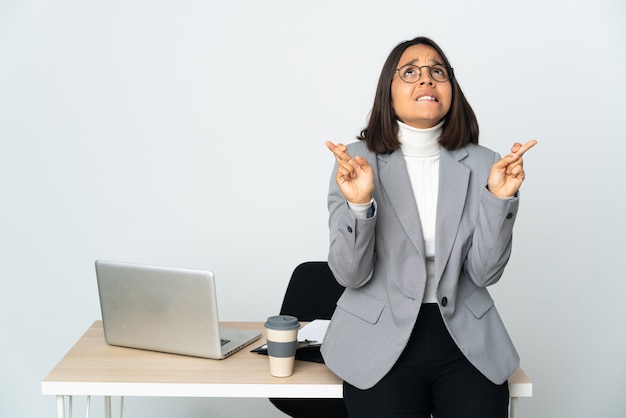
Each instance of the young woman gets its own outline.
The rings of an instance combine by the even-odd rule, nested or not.
[[[328,201],[330,234],[329,264],[338,282],[346,287],[330,324],[321,349],[326,363],[344,382],[344,398],[350,417],[371,417],[504,418],[508,416],[508,378],[520,361],[486,287],[499,281],[511,252],[512,231],[519,203],[519,189],[524,179],[522,155],[537,142],[515,143],[504,158],[478,144],[478,123],[456,80],[451,64],[437,44],[421,36],[394,47],[382,69],[368,126],[359,134],[360,141],[349,145],[326,143],[336,160]]]

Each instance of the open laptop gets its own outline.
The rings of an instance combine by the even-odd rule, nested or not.
[[[214,276],[212,272],[205,271],[97,260],[95,264],[105,339],[108,344],[113,345],[215,359],[223,359],[260,338],[261,334],[257,331],[224,328],[219,326],[218,311]]]

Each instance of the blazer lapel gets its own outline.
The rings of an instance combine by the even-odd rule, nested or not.
[[[377,154],[378,170],[380,183],[382,191],[391,203],[390,207],[395,213],[405,231],[421,257],[425,259],[425,247],[422,229],[416,202],[406,167],[405,161],[401,152],[398,150],[390,154]]]
[[[457,233],[463,212],[469,183],[470,169],[459,162],[468,155],[464,148],[458,150],[450,151],[442,148],[440,155],[440,164],[436,226],[436,236],[435,279],[438,284],[449,258]]]

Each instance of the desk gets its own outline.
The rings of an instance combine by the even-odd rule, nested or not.
[[[342,381],[331,372],[324,364],[300,361],[296,362],[293,376],[285,378],[275,378],[270,375],[267,357],[249,351],[264,342],[263,322],[223,322],[223,326],[234,328],[258,329],[263,332],[262,338],[225,360],[212,360],[112,346],[105,343],[101,321],[96,321],[42,381],[42,395],[57,395],[57,418],[65,417],[65,396],[69,396],[71,406],[71,396],[105,396],[106,416],[110,418],[110,396],[211,397],[289,398],[342,398]],[[517,398],[532,396],[532,383],[521,369],[517,369],[508,382],[511,398],[511,418],[515,418],[517,411]]]

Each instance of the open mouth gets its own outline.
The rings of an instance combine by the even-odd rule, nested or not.
[[[431,101],[438,102],[438,99],[435,97],[427,95],[426,95],[418,98],[417,101]]]

